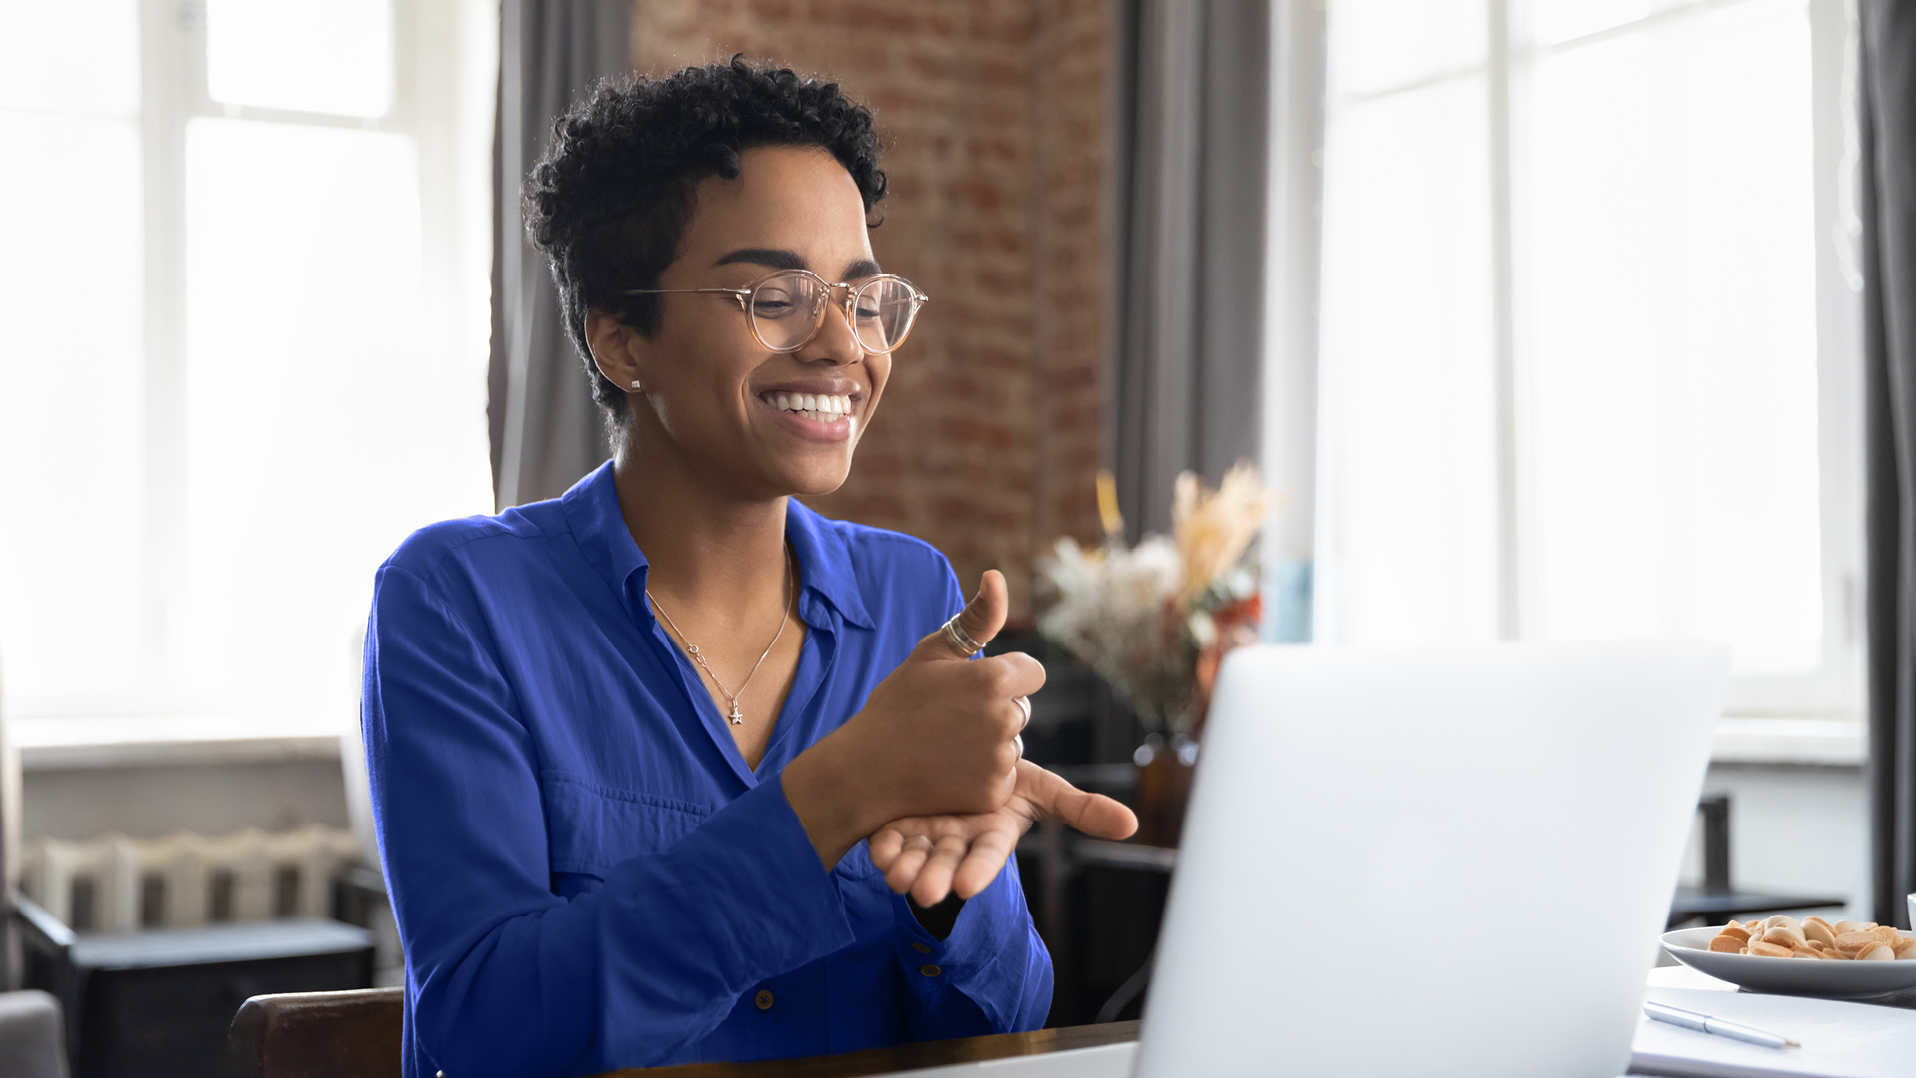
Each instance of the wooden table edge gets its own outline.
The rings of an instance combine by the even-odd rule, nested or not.
[[[1140,1022],[1128,1021],[916,1043],[835,1055],[736,1063],[724,1062],[619,1070],[606,1075],[653,1078],[766,1078],[773,1075],[792,1078],[854,1078],[910,1070],[1094,1047],[1138,1040]]]

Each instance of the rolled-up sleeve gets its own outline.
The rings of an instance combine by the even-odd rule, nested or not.
[[[423,578],[390,563],[378,575],[367,643],[362,719],[381,854],[408,961],[409,1023],[419,1052],[450,1078],[466,1075],[564,1075],[672,1060],[719,1025],[751,984],[844,948],[854,938],[843,904],[776,779],[767,780],[710,816],[669,848],[618,862],[595,891],[566,899],[554,894],[536,751],[482,627],[467,623]],[[960,958],[953,969],[991,969],[983,954]]]

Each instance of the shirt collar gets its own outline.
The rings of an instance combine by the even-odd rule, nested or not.
[[[873,628],[874,624],[861,598],[851,556],[840,534],[816,513],[794,499],[788,499],[786,531],[802,571],[804,592],[818,596],[835,608],[841,617],[863,628]],[[801,616],[806,615],[805,604],[801,601]],[[808,623],[815,623],[815,619],[807,616]]]
[[[562,510],[583,555],[627,606],[629,612],[649,620],[650,614],[641,603],[635,609],[628,585],[631,577],[647,570],[648,562],[634,541],[621,513],[612,461],[608,460],[574,484],[560,499]]]
[[[612,462],[608,461],[580,480],[560,498],[561,506],[583,555],[634,614],[650,621],[650,611],[634,597],[643,591],[643,579],[634,589],[630,578],[647,570],[648,562],[630,534],[619,504]],[[788,500],[786,531],[801,569],[803,592],[823,600],[847,620],[868,630],[875,626],[860,596],[851,556],[841,536],[822,517],[793,499]],[[801,597],[800,615],[816,627],[825,627],[818,612]]]

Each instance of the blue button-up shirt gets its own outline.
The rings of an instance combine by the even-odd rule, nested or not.
[[[825,519],[792,501],[785,530],[802,572],[798,612],[808,629],[792,686],[761,764],[748,768],[697,673],[652,616],[644,597],[647,563],[624,524],[609,464],[555,500],[425,528],[408,539],[378,571],[367,645],[362,719],[381,854],[406,956],[405,1073],[411,1078],[581,1074],[623,1067],[835,1053],[909,1041],[1038,1028],[1049,1010],[1052,966],[1024,905],[1014,862],[963,908],[948,939],[934,939],[875,871],[863,842],[827,874],[779,784],[783,766],[862,707],[870,690],[963,603],[948,562],[928,544],[898,534]]]

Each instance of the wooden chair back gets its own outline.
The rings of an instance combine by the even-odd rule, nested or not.
[[[382,988],[361,990],[260,995],[247,999],[237,1013],[228,1035],[226,1063],[227,1078],[401,1078],[403,988]]]

